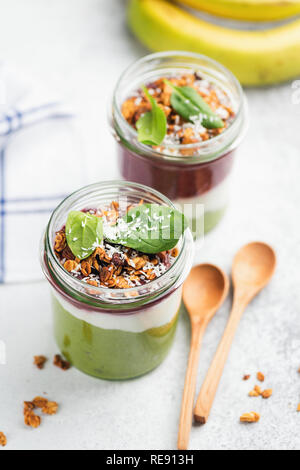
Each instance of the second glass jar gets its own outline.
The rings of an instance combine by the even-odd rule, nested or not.
[[[232,171],[236,150],[244,136],[247,126],[247,106],[245,96],[239,83],[232,73],[218,63],[204,56],[192,53],[175,51],[150,55],[140,60],[127,69],[120,79],[114,92],[111,121],[113,132],[118,142],[118,163],[120,173],[123,179],[147,185],[166,195],[189,217],[194,237],[198,238],[213,229],[223,217],[229,202]],[[163,145],[164,151],[139,143],[136,130],[122,116],[122,105],[129,96],[141,87],[162,77],[174,77],[193,73],[201,74],[202,78],[217,86],[230,97],[236,117],[226,130],[210,140],[184,145]],[[185,155],[178,155],[178,149]]]

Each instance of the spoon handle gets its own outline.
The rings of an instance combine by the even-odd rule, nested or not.
[[[178,450],[184,450],[188,449],[190,432],[193,418],[193,411],[196,388],[198,369],[199,359],[203,336],[207,327],[207,323],[192,323],[192,334],[189,357],[185,381],[180,420],[178,439]]]
[[[195,420],[201,424],[206,424],[212,407],[223,372],[232,344],[238,326],[242,315],[247,305],[235,302],[227,325],[223,336],[216,353],[205,379],[198,397],[194,413]]]

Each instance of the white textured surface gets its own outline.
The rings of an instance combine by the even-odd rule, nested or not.
[[[272,243],[278,252],[279,266],[274,282],[251,305],[241,323],[209,422],[205,428],[193,428],[191,436],[191,449],[300,449],[300,415],[295,412],[300,399],[298,369],[300,365],[300,310],[299,271],[300,135],[299,128],[300,106],[291,105],[292,88],[288,85],[249,92],[251,127],[236,167],[236,175],[231,208],[225,220],[198,251],[197,259],[216,262],[229,271],[233,256],[240,246],[253,239],[261,239]],[[56,351],[51,332],[50,302],[46,283],[0,287],[0,338],[7,344],[7,366],[0,366],[0,430],[7,433],[9,449],[175,449],[181,397],[188,351],[189,329],[187,318],[182,316],[175,346],[165,363],[153,373],[138,380],[122,383],[107,383],[87,377],[73,369],[65,373],[48,364],[44,371],[38,371],[31,364],[33,354],[46,354],[51,358]],[[43,79],[51,80],[81,111],[80,125],[84,143],[84,154],[90,182],[113,177],[116,173],[113,142],[106,126],[106,99],[117,76],[128,63],[144,53],[126,31],[123,15],[124,0],[12,0],[3,2],[0,18],[0,57],[18,62]],[[38,430],[27,430],[22,423],[22,401],[44,392],[62,405],[58,416],[46,418]],[[225,325],[230,305],[229,301],[213,321],[205,337],[199,370],[199,386],[204,376]],[[274,396],[268,401],[247,398],[247,392],[256,381],[242,382],[243,373],[254,374],[261,369],[267,376],[266,386],[274,388]],[[239,415],[248,411],[261,412],[261,423],[251,426],[239,425]]]

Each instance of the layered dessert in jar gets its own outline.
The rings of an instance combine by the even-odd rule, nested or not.
[[[194,237],[198,237],[214,228],[222,218],[228,205],[235,152],[245,133],[247,122],[247,106],[241,86],[233,75],[221,65],[207,57],[196,54],[181,52],[166,52],[147,56],[130,67],[119,80],[114,95],[111,120],[113,132],[118,142],[118,156],[120,173],[124,179],[148,185],[161,192],[173,201],[175,205],[188,215]]]
[[[182,298],[182,285],[191,268],[193,257],[193,239],[185,217],[166,197],[145,186],[124,182],[109,182],[94,185],[84,188],[70,196],[53,212],[43,240],[41,256],[43,270],[51,286],[54,321],[55,339],[62,353],[75,367],[88,374],[102,379],[117,380],[133,378],[144,374],[158,366],[166,356],[173,342]]]

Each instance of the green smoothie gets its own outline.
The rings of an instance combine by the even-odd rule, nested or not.
[[[78,319],[62,307],[62,306],[53,294],[54,331],[57,344],[63,354],[75,367],[88,374],[99,378],[111,380],[120,380],[137,377],[150,371],[159,365],[168,353],[174,339],[178,318],[178,311],[168,324],[138,333],[134,333],[126,331],[105,329],[97,327],[85,321]]]

